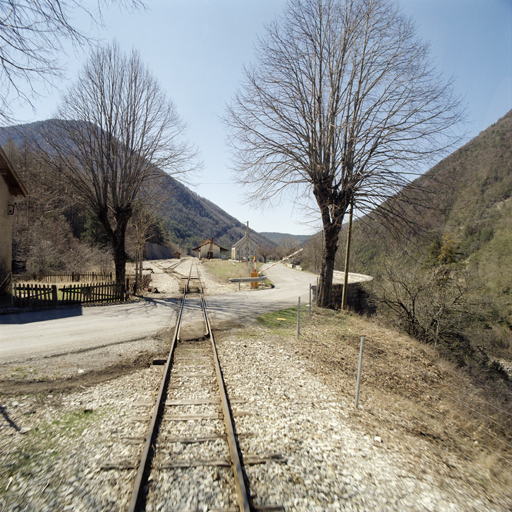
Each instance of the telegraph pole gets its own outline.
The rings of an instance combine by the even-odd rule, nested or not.
[[[349,262],[350,247],[351,237],[352,224],[353,210],[354,201],[352,197],[350,208],[348,228],[347,238],[346,253],[345,261],[344,278],[344,283],[342,297],[342,310],[347,310],[347,298],[348,294],[347,292],[348,284]]]

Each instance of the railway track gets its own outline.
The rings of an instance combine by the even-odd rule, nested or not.
[[[164,372],[140,462],[129,508],[130,512],[146,510],[214,511],[280,511],[285,509],[279,506],[256,506],[250,496],[238,445],[231,406],[236,400],[229,401],[209,319],[197,265],[191,265],[189,275],[182,279],[183,292],[170,352],[165,363]],[[261,463],[265,461],[247,458],[246,463]]]

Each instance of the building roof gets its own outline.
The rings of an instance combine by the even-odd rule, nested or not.
[[[212,245],[210,244],[217,246],[222,251],[227,251],[229,250],[222,247],[211,239],[206,239],[208,240],[203,241],[198,247],[191,249],[198,252],[201,248],[202,247],[206,245]]]
[[[250,235],[249,226],[249,222],[247,222],[246,229],[246,231],[244,237],[234,244],[233,244],[232,248],[237,248],[243,245],[244,247],[246,243],[251,243],[255,245],[257,244],[251,239]]]
[[[27,196],[27,192],[23,184],[20,179],[15,172],[10,162],[2,148],[0,146],[0,174],[5,181],[9,189],[9,192],[14,196]]]
[[[234,244],[233,245],[232,247],[234,248],[238,248],[240,246],[245,246],[245,244],[250,243],[251,243],[254,245],[256,245],[256,243],[249,235],[245,235],[244,237]]]

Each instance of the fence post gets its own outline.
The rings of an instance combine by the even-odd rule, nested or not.
[[[56,285],[52,285],[52,301],[54,306],[57,306],[58,302],[58,298],[57,287]]]
[[[297,339],[299,338],[300,334],[300,312],[301,300],[299,296],[298,301],[297,320]]]
[[[355,403],[355,407],[358,408],[359,395],[360,387],[360,382],[362,366],[363,354],[364,341],[364,337],[361,337],[360,342],[360,350],[358,368],[357,378],[356,391]]]
[[[310,283],[309,288],[309,316],[311,316],[312,308],[312,286]]]

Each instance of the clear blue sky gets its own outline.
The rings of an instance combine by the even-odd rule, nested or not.
[[[242,222],[249,221],[252,228],[258,231],[273,231],[307,235],[313,228],[304,224],[306,214],[286,200],[278,207],[264,211],[242,204],[243,190],[234,182],[230,168],[230,155],[226,147],[224,128],[220,119],[241,78],[242,64],[252,61],[257,34],[263,34],[265,24],[280,14],[287,3],[283,0],[147,0],[148,10],[137,12],[109,8],[104,11],[105,30],[90,29],[92,34],[108,43],[115,39],[126,52],[134,48],[140,51],[143,60],[159,80],[162,87],[174,101],[188,128],[188,139],[199,148],[205,169],[197,178],[197,185],[192,187],[198,194],[210,200]],[[512,0],[398,0],[404,11],[415,21],[420,38],[431,44],[431,58],[446,77],[453,77],[456,91],[465,98],[468,108],[467,136],[472,138],[512,109]],[[55,111],[59,98],[58,90],[35,103],[36,114],[28,109],[15,113],[25,122],[49,118]],[[79,52],[68,55],[66,73],[69,80],[73,80],[88,54]],[[63,91],[67,84],[63,81],[57,88]],[[88,30],[88,25],[82,25],[83,30]]]

